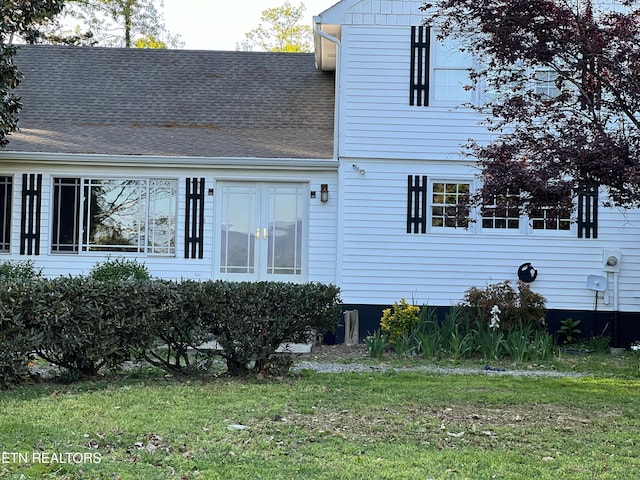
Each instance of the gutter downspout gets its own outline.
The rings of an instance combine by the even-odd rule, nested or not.
[[[334,153],[333,151],[334,160],[339,160],[339,149],[340,131],[339,127],[340,111],[340,94],[341,90],[340,75],[340,64],[341,42],[336,38],[322,31],[319,23],[316,22],[316,32],[319,36],[328,40],[336,45],[335,93],[336,96],[334,104]]]
[[[340,172],[340,124],[341,70],[340,66],[341,54],[341,49],[342,45],[340,40],[322,31],[319,21],[321,17],[314,17],[315,30],[318,35],[336,45],[335,91],[334,112],[334,142],[333,155],[334,159],[338,164],[338,200],[336,220],[336,253],[335,278],[336,286],[342,288],[343,273],[342,269],[344,254],[344,203],[345,182]]]

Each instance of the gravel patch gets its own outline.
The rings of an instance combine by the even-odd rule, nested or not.
[[[430,373],[446,375],[476,375],[499,376],[532,377],[581,377],[590,376],[587,374],[572,372],[561,372],[545,370],[510,370],[486,366],[482,368],[445,367],[431,366],[399,367],[394,367],[382,365],[368,365],[356,363],[327,363],[307,361],[299,361],[290,369],[297,372],[308,370],[320,373],[363,373],[408,372],[408,371]]]

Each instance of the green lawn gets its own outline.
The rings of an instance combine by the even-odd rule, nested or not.
[[[622,376],[608,364],[592,376],[581,378],[556,378],[471,375],[440,375],[417,373],[322,374],[305,372],[282,379],[240,380],[225,377],[180,381],[156,371],[122,373],[99,381],[65,384],[53,382],[20,387],[0,394],[0,478],[19,479],[294,479],[352,478],[375,479],[640,479],[640,380],[626,364]],[[591,363],[605,364],[593,357]]]

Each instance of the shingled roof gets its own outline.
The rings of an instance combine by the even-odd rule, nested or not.
[[[4,151],[169,156],[287,158],[332,158],[333,147],[334,78],[332,74],[315,70],[313,54],[209,51],[128,49],[39,45],[20,47],[16,63],[25,76],[17,91],[25,105],[20,115],[20,131],[10,136]]]

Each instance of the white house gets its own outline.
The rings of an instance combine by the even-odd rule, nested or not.
[[[530,276],[532,289],[546,297],[552,324],[568,316],[581,319],[594,335],[608,324],[623,345],[640,337],[640,252],[636,244],[640,228],[640,212],[604,208],[602,195],[585,197],[576,218],[498,216],[489,209],[462,225],[449,214],[459,198],[477,187],[477,168],[460,147],[470,139],[490,139],[475,112],[460,105],[480,100],[462,87],[468,61],[434,40],[432,32],[422,27],[421,0],[344,0],[314,18],[315,54],[138,50],[48,46],[22,46],[16,61],[26,77],[19,88],[25,107],[21,115],[21,129],[0,152],[0,260],[32,260],[48,275],[87,273],[94,263],[118,255],[143,261],[153,275],[166,278],[305,281],[337,283],[346,308],[360,310],[361,335],[377,327],[381,309],[402,298],[445,308],[460,301],[467,288]]]

